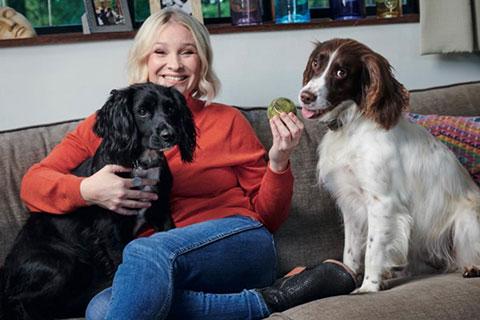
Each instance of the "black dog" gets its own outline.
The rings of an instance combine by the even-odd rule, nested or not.
[[[74,171],[77,175],[88,176],[101,169],[107,164],[116,164],[132,168],[143,176],[158,179],[159,183],[154,188],[160,198],[147,210],[141,210],[138,215],[130,216],[117,214],[97,206],[88,206],[67,214],[59,215],[44,213],[32,213],[18,235],[0,273],[0,319],[48,319],[83,316],[88,303],[94,295],[111,284],[114,273],[121,260],[122,251],[126,244],[134,238],[135,231],[145,222],[160,231],[173,227],[169,207],[169,195],[172,184],[172,177],[162,151],[178,144],[182,160],[191,163],[196,143],[195,128],[191,113],[184,98],[177,90],[147,83],[134,85],[121,90],[113,90],[107,102],[98,112],[94,132],[104,139],[94,157],[86,161]]]

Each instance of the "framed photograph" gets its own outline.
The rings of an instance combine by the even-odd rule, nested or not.
[[[203,23],[203,17],[201,5],[201,0],[149,0],[150,12],[151,14],[165,8],[172,7],[178,8],[193,16],[198,20]]]
[[[132,23],[127,0],[84,0],[87,21],[89,30],[91,33],[104,32],[112,32],[129,31],[133,30]]]

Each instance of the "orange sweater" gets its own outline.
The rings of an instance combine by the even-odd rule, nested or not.
[[[179,149],[175,147],[165,153],[173,176],[173,187],[171,197],[172,215],[176,225],[180,227],[194,223],[238,214],[251,217],[260,221],[271,231],[275,231],[287,218],[291,202],[293,187],[293,178],[290,168],[281,173],[272,172],[265,163],[265,151],[249,123],[237,109],[222,104],[214,104],[204,107],[204,101],[188,99],[188,104],[193,114],[198,134],[194,162],[185,165],[180,158]],[[69,173],[86,159],[94,155],[102,140],[91,131],[96,118],[94,114],[84,120],[57,145],[47,157],[30,168],[22,180],[21,197],[30,210],[62,214],[87,204],[80,194],[80,183],[82,179]]]

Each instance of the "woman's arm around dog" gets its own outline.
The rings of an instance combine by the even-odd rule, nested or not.
[[[129,208],[149,207],[149,201],[142,201],[138,199],[154,200],[155,194],[131,190],[131,179],[125,179],[118,176],[114,172],[127,171],[129,169],[108,165],[88,178],[78,177],[70,173],[84,161],[93,156],[101,142],[100,138],[94,134],[93,129],[97,114],[93,114],[83,121],[58,144],[45,159],[31,167],[23,178],[21,188],[21,197],[31,211],[36,212],[40,211],[58,214],[68,213],[80,207],[95,204],[122,214],[129,214]],[[102,181],[101,185],[97,181]]]

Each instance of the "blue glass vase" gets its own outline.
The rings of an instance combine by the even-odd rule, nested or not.
[[[365,17],[365,5],[364,0],[330,0],[330,9],[332,14],[332,18],[336,20],[343,20],[360,19]]]
[[[296,23],[303,23],[310,22],[310,11],[308,5],[308,0],[274,0],[275,14],[275,23],[279,24]]]

